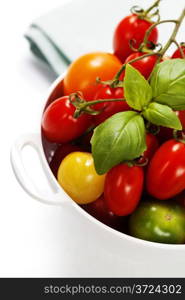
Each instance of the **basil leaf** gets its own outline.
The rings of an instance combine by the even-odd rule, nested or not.
[[[153,101],[170,106],[174,110],[185,110],[185,59],[171,59],[161,63],[156,66],[152,74],[150,83],[153,91]]]
[[[153,102],[148,107],[143,113],[143,116],[149,121],[153,124],[161,126],[166,126],[164,127],[172,128],[177,130],[181,130],[182,128],[181,122],[173,110],[169,107],[165,105],[160,104]]]
[[[142,110],[149,104],[152,98],[152,90],[148,82],[141,74],[141,73],[129,64],[127,64],[126,67],[126,73],[124,79],[124,93],[126,101],[130,107],[134,108],[133,109],[141,111]]]
[[[103,174],[110,170],[114,166],[124,161],[132,160],[138,157],[146,150],[145,131],[145,127],[143,118],[136,112],[132,111],[128,111],[124,112],[121,112],[114,115],[98,126],[94,131],[93,136],[91,140],[92,148],[92,153],[94,160],[96,170],[98,174]]]

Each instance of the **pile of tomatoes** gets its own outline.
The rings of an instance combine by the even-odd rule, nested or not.
[[[124,91],[122,87],[113,87],[96,81],[98,76],[104,82],[112,79],[120,69],[123,63],[127,63],[131,60],[144,54],[133,50],[130,46],[130,40],[134,41],[134,47],[138,48],[144,38],[146,31],[151,25],[151,21],[137,17],[134,13],[120,21],[115,31],[113,42],[114,54],[99,52],[83,55],[71,64],[64,79],[60,85],[43,113],[42,124],[43,146],[52,171],[61,186],[75,202],[82,206],[85,210],[100,221],[120,231],[125,232],[139,238],[155,242],[185,244],[185,194],[183,195],[185,188],[185,143],[173,137],[173,130],[161,127],[159,132],[153,133],[149,131],[146,136],[147,149],[137,161],[131,162],[125,162],[112,168],[107,174],[98,175],[95,169],[90,141],[94,128],[116,113],[132,109],[123,101],[98,103],[93,106],[94,110],[99,111],[99,114],[93,115],[83,113],[78,118],[74,118],[75,107],[68,96],[79,91],[86,101],[91,101],[99,99],[123,99]],[[156,64],[157,56],[153,55],[142,59],[132,64],[147,80]],[[158,37],[158,31],[155,27],[149,37],[149,41],[156,45]],[[176,111],[184,129],[185,127],[185,111]],[[178,57],[183,59],[178,49],[169,60]],[[120,79],[124,81],[124,71]],[[182,45],[182,49],[185,54],[185,46]]]

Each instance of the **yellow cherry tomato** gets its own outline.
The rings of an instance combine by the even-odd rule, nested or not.
[[[95,201],[103,193],[104,187],[105,175],[98,175],[95,169],[92,154],[84,152],[73,152],[65,157],[63,161],[62,161],[58,170],[57,178],[60,185],[73,200],[79,204],[86,204]]]

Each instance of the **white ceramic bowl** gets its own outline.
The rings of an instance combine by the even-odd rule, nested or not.
[[[41,135],[41,131],[38,134],[26,135],[19,138],[12,148],[11,155],[11,160],[14,172],[16,177],[23,188],[30,196],[46,204],[53,205],[61,205],[68,216],[69,224],[61,230],[66,232],[67,251],[66,256],[68,268],[68,276],[78,277],[79,275],[85,277],[174,277],[185,277],[185,245],[169,245],[156,243],[140,240],[117,231],[109,227],[98,221],[87,213],[74,202],[64,191],[59,185],[51,171],[46,159],[43,149]],[[22,156],[22,150],[27,144],[35,148],[40,159],[41,166],[48,180],[50,187],[50,193],[46,193],[39,189],[39,182],[37,187],[31,181],[25,172]],[[46,102],[49,102],[61,84],[64,74],[51,85]]]

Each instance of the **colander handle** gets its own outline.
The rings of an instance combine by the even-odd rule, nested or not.
[[[26,192],[32,197],[36,199],[45,204],[55,205],[70,204],[72,201],[66,193],[60,187],[50,169],[45,157],[42,146],[41,138],[39,134],[27,134],[18,138],[12,147],[11,152],[11,162],[13,170],[17,179],[19,183]],[[39,158],[42,169],[48,182],[47,191],[41,190],[33,181],[29,176],[29,175],[25,168],[22,155],[24,147],[28,145],[35,149]],[[49,191],[48,189],[49,186]]]

